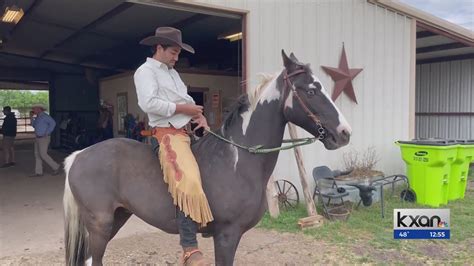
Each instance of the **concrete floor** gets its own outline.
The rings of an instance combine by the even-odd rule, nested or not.
[[[16,142],[16,159],[17,165],[13,167],[0,169],[0,257],[59,250],[63,247],[63,224],[62,201],[65,177],[63,173],[57,176],[48,175],[52,171],[48,166],[44,165],[45,176],[32,178],[27,176],[34,173],[34,163],[33,140],[25,138]],[[133,216],[116,237],[120,238],[148,232],[157,232],[157,230]],[[57,151],[50,151],[50,155],[58,162],[62,162],[67,154]],[[0,164],[4,163],[3,151],[0,151]]]

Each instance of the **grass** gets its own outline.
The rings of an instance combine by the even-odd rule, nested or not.
[[[295,209],[281,212],[279,218],[273,219],[267,213],[259,224],[259,228],[271,229],[283,232],[300,233],[308,235],[322,241],[336,245],[341,248],[351,251],[361,247],[368,250],[375,250],[379,252],[395,252],[409,256],[417,262],[426,262],[432,256],[443,256],[435,250],[441,247],[441,253],[449,253],[449,257],[454,260],[449,262],[463,262],[474,259],[471,248],[474,244],[474,190],[467,190],[464,199],[451,202],[440,208],[449,208],[451,215],[451,240],[393,240],[393,208],[431,208],[426,206],[422,206],[415,203],[401,202],[398,190],[392,195],[385,193],[385,218],[381,217],[380,203],[375,203],[370,207],[361,207],[357,210],[353,210],[348,222],[326,222],[322,227],[301,231],[297,226],[298,219],[307,216],[306,208],[302,205]],[[355,262],[359,263],[374,262],[382,263],[386,261],[371,257],[368,251],[367,256],[354,256]],[[470,173],[470,180],[474,179],[474,169]],[[396,260],[392,263],[403,263]],[[430,252],[426,246],[432,247]],[[317,213],[321,213],[320,208]],[[439,262],[444,262],[441,258]]]

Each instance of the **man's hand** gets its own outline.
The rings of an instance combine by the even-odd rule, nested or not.
[[[192,118],[192,123],[196,123],[198,125],[194,128],[193,132],[196,132],[198,129],[203,128],[205,129],[203,130],[209,130],[210,128],[207,123],[207,121],[205,117],[201,114],[200,114]],[[206,132],[203,133],[206,134]]]
[[[202,115],[203,110],[203,106],[201,106],[193,104],[176,104],[176,109],[175,113],[180,113],[188,115],[195,117],[195,116]]]

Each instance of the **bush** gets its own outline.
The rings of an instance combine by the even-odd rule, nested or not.
[[[361,153],[355,150],[350,151],[343,154],[343,163],[346,171],[351,171],[349,175],[341,176],[341,178],[354,177],[361,177],[363,178],[376,176],[383,175],[383,172],[374,169],[379,160],[379,157],[374,147],[370,147]]]

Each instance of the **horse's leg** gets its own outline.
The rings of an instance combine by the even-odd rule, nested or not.
[[[87,229],[89,233],[89,252],[92,257],[92,266],[102,266],[102,259],[105,252],[106,247],[111,237],[112,232],[114,223],[113,215],[107,215],[93,216],[91,215],[89,219],[86,224]],[[90,257],[86,262],[89,263],[90,261]]]
[[[241,230],[237,227],[228,226],[223,228],[216,228],[214,235],[214,239],[215,261],[216,265],[222,265],[226,266],[229,265],[233,265],[233,263],[236,251],[241,238],[242,234]]]
[[[128,220],[131,216],[133,214],[129,211],[123,208],[119,208],[115,211],[114,218],[114,219],[112,231],[109,240],[112,240],[115,235],[117,234],[120,229]]]

